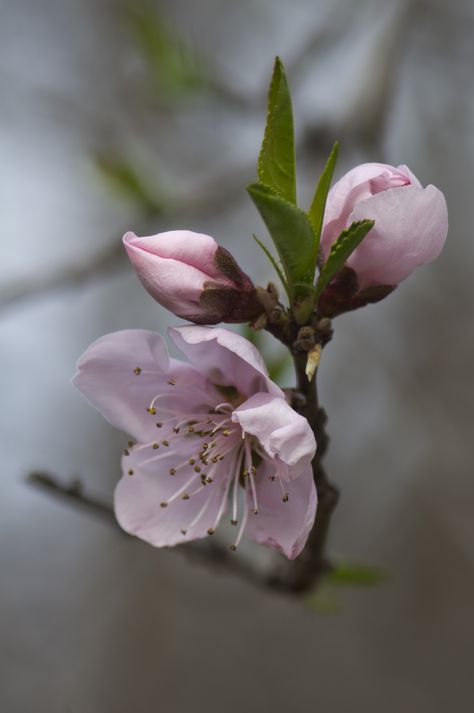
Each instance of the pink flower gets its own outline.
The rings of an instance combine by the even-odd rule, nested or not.
[[[385,164],[367,163],[353,168],[334,185],[328,194],[321,245],[325,259],[332,245],[342,230],[355,221],[374,218],[375,226],[349,258],[346,265],[356,272],[359,290],[380,286],[394,287],[413,272],[417,267],[429,262],[438,256],[444,244],[448,229],[447,207],[443,193],[431,184],[425,188],[404,164],[396,168]]]
[[[317,501],[311,465],[316,446],[313,434],[306,419],[288,405],[280,388],[271,381],[259,352],[244,338],[225,329],[187,326],[169,330],[169,336],[191,363],[184,363],[169,357],[163,339],[157,334],[142,330],[128,330],[104,336],[92,344],[79,361],[74,383],[93,405],[115,426],[129,433],[135,441],[123,452],[123,476],[116,489],[115,510],[120,524],[127,531],[156,546],[170,546],[212,534],[230,506],[230,522],[238,528],[231,550],[238,546],[244,532],[259,543],[275,549],[292,559],[302,551],[314,521]]]
[[[129,257],[143,285],[155,300],[178,316],[199,324],[213,324],[223,321],[231,323],[250,321],[262,312],[252,281],[240,268],[230,253],[209,236],[182,230],[177,230],[140,238],[131,232],[125,234],[123,241]]]

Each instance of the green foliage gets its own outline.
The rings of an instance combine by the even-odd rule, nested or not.
[[[119,156],[111,154],[105,154],[97,153],[94,158],[95,166],[104,182],[108,185],[110,189],[120,197],[131,201],[141,206],[145,213],[156,214],[161,214],[163,211],[163,201],[156,195],[151,192],[146,181],[128,160]]]
[[[374,220],[363,220],[352,224],[342,232],[332,246],[330,253],[320,273],[316,288],[318,298],[326,285],[328,284],[344,265],[348,258],[361,242],[374,225]]]
[[[349,561],[345,560],[340,560],[329,573],[325,577],[326,582],[332,585],[345,586],[375,586],[384,580],[386,576],[381,570],[375,567]]]
[[[268,96],[268,108],[267,121],[262,145],[258,161],[258,178],[260,183],[268,185],[279,193],[281,197],[291,203],[296,204],[296,176],[293,117],[291,99],[282,61],[277,57],[275,61],[273,73]]]
[[[322,577],[314,590],[309,593],[305,599],[305,604],[314,611],[320,614],[336,614],[341,612],[342,605],[336,591],[342,587],[371,587],[376,586],[386,579],[386,574],[378,568],[341,559],[335,562],[333,569]]]
[[[278,263],[272,254],[262,241],[259,240],[255,234],[252,235],[254,239],[263,251],[271,263],[277,273],[280,280],[288,295],[288,285],[280,265]]]
[[[130,3],[127,9],[127,17],[138,46],[159,92],[160,99],[173,99],[190,91],[198,89],[206,85],[207,81],[206,72],[203,62],[192,49],[185,44],[182,39],[167,26],[157,10],[152,3],[143,0],[138,2]]]
[[[312,258],[313,254],[314,234],[308,215],[297,207],[280,196],[272,187],[258,183],[253,183],[247,189],[249,194],[259,211],[276,246],[286,279],[290,300],[295,296],[294,283],[312,283],[314,278],[315,264]]]
[[[319,246],[324,216],[325,207],[327,198],[338,155],[339,143],[335,142],[317,186],[315,194],[309,210],[309,217],[313,226],[315,235],[314,248],[314,260],[317,260]]]

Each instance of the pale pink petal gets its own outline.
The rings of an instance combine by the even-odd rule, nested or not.
[[[435,187],[431,185],[423,190],[413,186],[384,191],[358,204],[349,217],[349,222],[370,218],[375,220],[375,226],[346,263],[357,272],[360,290],[375,284],[396,285],[419,266],[432,260],[438,256],[444,244],[448,229],[448,222],[446,202],[442,193]]]
[[[176,399],[182,387],[183,397],[189,408],[196,408],[198,404],[215,403],[216,393],[204,378],[190,366],[169,359],[164,340],[158,334],[144,330],[126,330],[101,337],[90,346],[79,360],[77,366],[78,370],[72,382],[96,409],[113,425],[129,434],[139,441],[146,441],[154,438],[156,418],[147,412],[153,398],[159,393]],[[161,398],[156,408],[164,407],[165,403]],[[174,377],[176,385],[168,384],[169,379]],[[188,388],[191,383],[194,389]]]
[[[421,189],[423,188],[423,186],[419,179],[415,175],[406,164],[401,164],[395,169],[403,175],[406,176],[409,181],[409,185],[411,185]]]
[[[210,528],[215,529],[227,506],[227,496],[232,474],[232,464],[217,463],[206,468],[208,475],[212,475],[213,482],[203,486],[200,473],[195,472],[193,466],[186,461],[195,454],[197,442],[193,438],[175,437],[167,449],[162,443],[156,452],[152,446],[134,448],[128,456],[124,456],[122,465],[124,474],[115,491],[115,512],[120,525],[123,529],[155,546],[170,546],[206,536]],[[171,469],[177,470],[174,475],[170,474]],[[184,493],[190,497],[183,499]]]
[[[171,238],[163,239],[171,234],[166,233],[148,238],[138,238],[132,233],[127,233],[123,240],[129,257],[136,271],[146,290],[164,307],[178,315],[196,314],[200,312],[199,299],[203,291],[205,282],[210,279],[208,275],[197,267],[182,261],[173,254],[167,255],[171,250]],[[159,237],[161,250],[166,256],[155,253],[148,249],[151,242],[155,241]],[[181,252],[178,244],[177,255]]]
[[[281,485],[278,479],[273,480],[269,479],[275,474],[274,465],[271,461],[264,460],[257,469],[257,474],[255,478],[258,504],[258,514],[249,513],[246,534],[257,542],[280,552],[290,559],[294,559],[302,551],[315,520],[317,497],[311,466],[308,462],[299,478],[286,485],[289,500],[283,502]]]
[[[247,339],[232,331],[220,328],[211,328],[203,326],[186,326],[177,328],[170,328],[168,332],[170,337],[175,344],[187,357],[193,366],[202,373],[213,383],[222,386],[234,386],[244,396],[249,396],[260,391],[267,391],[275,395],[283,397],[283,391],[269,378],[267,369],[262,357],[259,352]]]
[[[240,425],[243,431],[256,437],[268,455],[276,460],[277,464],[285,464],[287,468],[282,468],[282,476],[286,479],[295,479],[305,472],[316,451],[316,444],[314,435],[306,419],[291,408],[284,398],[276,397],[267,393],[258,393],[251,397],[236,409],[232,415],[232,420]]]
[[[210,236],[186,230],[173,230],[149,236],[139,237],[132,232],[125,233],[123,240],[127,250],[142,251],[147,253],[152,257],[158,257],[175,260],[181,263],[195,268],[208,279],[222,277],[221,273],[214,261],[215,253],[219,244]]]
[[[324,226],[321,241],[321,247],[326,258],[331,246],[341,232],[350,222],[349,217],[357,202],[362,201],[381,191],[405,185],[411,182],[413,174],[404,171],[405,166],[400,166],[396,169],[390,165],[378,163],[366,163],[355,167],[348,172],[337,182],[333,186],[329,192],[324,215]]]

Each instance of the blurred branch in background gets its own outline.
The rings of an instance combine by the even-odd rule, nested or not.
[[[286,577],[286,569],[269,572],[232,552],[212,537],[196,542],[190,542],[172,550],[181,553],[196,563],[208,566],[218,571],[225,571],[241,578],[259,588],[271,590],[293,596],[304,596],[305,603],[312,609],[321,613],[335,613],[341,609],[333,589],[346,586],[375,586],[384,580],[385,575],[377,568],[352,562],[342,558],[335,558],[331,564],[327,563],[325,571],[320,573],[317,583],[318,587],[310,591],[294,590],[292,577]],[[27,476],[27,483],[90,514],[97,516],[111,524],[121,536],[131,537],[117,525],[112,505],[101,498],[88,493],[79,479],[74,479],[67,485],[49,473],[35,470]]]
[[[346,115],[339,127],[309,126],[297,148],[299,155],[319,157],[327,152],[337,129],[348,147],[352,142],[362,146],[379,161],[383,161],[382,138],[395,81],[398,64],[395,60],[404,39],[408,12],[412,3],[408,0],[385,18],[374,38],[372,55],[377,57],[377,72],[369,71],[357,82],[357,91],[346,110]],[[239,96],[221,83],[210,61],[204,59],[164,22],[156,8],[149,1],[125,7],[124,16],[161,98],[171,106],[190,93],[214,91],[223,105],[260,110],[263,103],[261,93],[253,97]],[[136,222],[146,230],[157,218],[192,215],[196,216],[222,212],[232,205],[254,173],[253,163],[246,166],[228,167],[205,181],[200,181],[191,195],[179,195],[179,188],[154,187],[133,160],[118,149],[114,151],[97,151],[93,162],[105,182],[122,201],[124,197],[136,205],[143,216]],[[106,245],[82,261],[59,266],[42,274],[35,274],[4,284],[0,289],[0,310],[21,301],[59,289],[75,287],[121,268],[125,263],[120,237],[115,235]],[[289,72],[296,75],[302,72],[317,51],[336,39],[327,28],[324,33],[320,28],[303,44],[289,65]]]

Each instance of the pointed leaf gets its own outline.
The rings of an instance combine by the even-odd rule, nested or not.
[[[313,257],[314,234],[308,215],[291,203],[283,199],[275,190],[268,186],[256,183],[247,187],[248,192],[260,213],[275,244],[287,280],[290,298],[293,294],[293,284],[298,282],[305,283],[312,283],[314,278],[315,264]]]
[[[309,216],[315,232],[315,244],[314,248],[315,260],[317,258],[326,202],[338,155],[339,143],[335,142],[317,186],[315,194],[309,210]]]
[[[324,288],[342,268],[349,257],[362,241],[374,225],[376,221],[370,220],[362,220],[364,221],[355,222],[342,232],[333,244],[329,255],[321,271],[316,287],[317,296],[318,298]]]
[[[281,60],[277,56],[275,63],[269,91],[267,120],[264,137],[259,157],[257,170],[259,181],[272,187],[284,198],[291,203],[296,204],[296,178],[293,115],[290,94],[284,70]]]
[[[288,295],[288,285],[286,281],[285,277],[280,266],[269,250],[262,241],[259,240],[255,234],[252,235],[254,239],[266,255],[269,260],[277,273],[280,280],[285,290]]]

